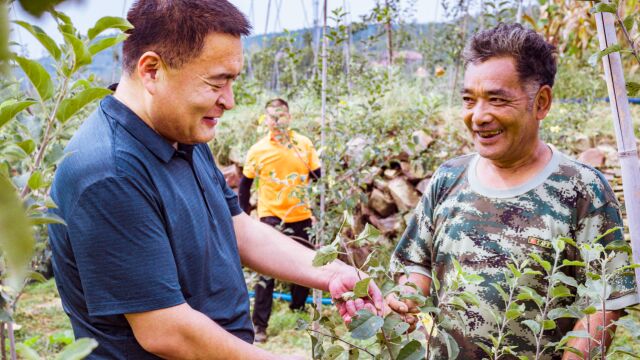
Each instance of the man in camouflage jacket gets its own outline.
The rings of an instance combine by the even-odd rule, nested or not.
[[[464,122],[471,133],[476,153],[447,161],[436,171],[392,257],[392,270],[401,275],[398,283],[412,282],[426,295],[434,291],[432,275],[442,281],[456,273],[454,259],[458,262],[464,272],[477,274],[485,278],[481,283],[468,285],[465,289],[479,297],[480,305],[466,308],[462,324],[454,322],[452,334],[460,348],[459,359],[481,359],[488,356],[476,343],[482,343],[490,347],[489,334],[496,334],[498,330],[490,311],[505,312],[503,299],[492,283],[507,288],[505,276],[509,262],[531,260],[530,254],[536,254],[553,264],[555,253],[550,242],[559,237],[572,238],[579,244],[589,242],[610,229],[622,225],[619,206],[609,185],[600,172],[569,158],[538,138],[539,125],[551,108],[553,84],[556,70],[556,50],[539,35],[518,25],[501,24],[495,28],[478,33],[471,39],[464,52],[466,71],[462,93]],[[599,311],[578,321],[562,319],[556,328],[544,333],[543,344],[559,341],[569,330],[587,330],[586,322],[590,321],[589,332],[594,339],[600,339],[602,325],[616,320],[624,308],[638,303],[634,277],[629,274],[613,277],[611,294],[606,302],[605,312]],[[536,343],[532,332],[517,320],[508,322],[506,344],[514,347],[515,354],[533,359],[536,351]],[[410,314],[416,310],[411,301],[400,301],[394,294],[386,299],[391,309],[406,316],[408,322],[416,321]],[[540,359],[582,359],[571,352],[547,352]],[[560,260],[580,260],[578,249],[568,244]],[[521,283],[539,291],[545,290],[539,278],[529,276]],[[572,339],[568,345],[585,353],[590,345],[586,339]],[[619,254],[611,265],[611,271],[629,264],[628,256]],[[621,231],[616,231],[600,239],[604,244],[624,238]],[[447,359],[446,347],[436,345],[433,354],[434,359]],[[574,302],[574,297],[567,297],[551,303],[553,307],[564,307]],[[567,271],[579,283],[585,280],[584,270]],[[532,304],[527,304],[526,316],[534,314]]]

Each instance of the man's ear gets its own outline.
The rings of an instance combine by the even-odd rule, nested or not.
[[[165,66],[160,56],[155,52],[151,51],[147,51],[138,60],[136,71],[139,78],[142,84],[148,92],[152,95],[156,93],[159,80],[162,78],[163,73]]]
[[[552,100],[553,97],[552,92],[552,88],[548,85],[543,85],[539,90],[536,96],[534,104],[534,108],[537,120],[541,120],[545,118],[551,108]]]

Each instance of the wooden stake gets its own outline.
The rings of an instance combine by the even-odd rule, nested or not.
[[[609,96],[618,147],[618,152],[622,174],[624,197],[633,252],[633,262],[640,265],[640,163],[638,159],[637,147],[625,84],[623,69],[619,51],[602,57]],[[617,43],[614,15],[610,13],[601,12],[595,14],[598,35],[601,51]],[[640,269],[635,269],[637,290],[640,291]],[[610,2],[607,0],[603,0],[604,4]]]

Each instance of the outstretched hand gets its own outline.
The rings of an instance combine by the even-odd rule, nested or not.
[[[381,315],[383,311],[383,298],[381,292],[377,286],[373,281],[369,282],[368,294],[368,298],[347,299],[343,299],[343,294],[353,291],[356,283],[362,279],[367,278],[366,274],[360,273],[362,277],[358,277],[357,270],[351,267],[345,267],[345,270],[337,273],[332,277],[329,283],[329,290],[339,312],[345,323],[349,323],[359,310],[365,309],[377,315]]]
[[[418,324],[418,320],[417,315],[420,311],[414,302],[410,300],[400,300],[395,293],[391,293],[385,298],[385,302],[388,307],[385,312],[386,313],[393,311],[400,315],[405,322],[410,325],[410,326],[407,332],[413,332]],[[405,287],[407,289],[412,289],[415,293],[415,289],[409,287]]]

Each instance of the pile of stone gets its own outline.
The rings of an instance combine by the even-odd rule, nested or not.
[[[427,156],[434,151],[428,148],[435,140],[425,132],[420,130],[413,133],[413,145],[411,149],[406,148],[399,154],[393,158],[394,167],[385,168],[373,167],[366,170],[366,177],[364,181],[367,186],[368,203],[355,210],[358,224],[371,223],[390,239],[404,229],[412,210],[416,207],[429,183],[431,177],[433,173],[417,166],[412,166],[411,158],[418,154],[422,156]],[[613,139],[607,138],[600,139],[600,144],[593,144],[594,140],[589,138],[576,141],[573,145],[573,154],[577,159],[602,171],[614,190],[622,205],[624,200],[622,188],[621,175],[617,152]],[[237,188],[241,174],[241,164],[232,164],[221,169],[229,185],[233,188]],[[367,146],[366,141],[360,138],[354,138],[348,145],[347,157],[357,158]],[[468,146],[464,146],[463,152],[471,151]],[[255,206],[255,193],[251,202]]]

